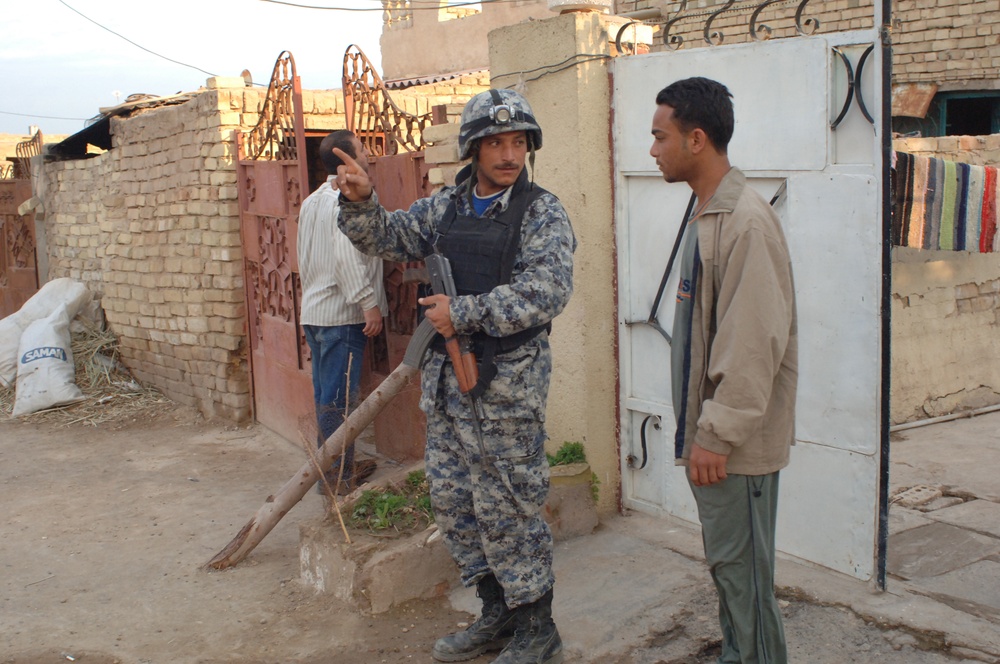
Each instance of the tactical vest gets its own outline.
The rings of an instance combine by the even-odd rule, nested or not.
[[[520,247],[522,222],[528,206],[547,191],[528,181],[527,172],[523,170],[514,186],[506,208],[497,217],[480,217],[458,214],[456,197],[467,194],[473,182],[457,187],[440,225],[436,246],[437,251],[449,259],[458,295],[476,295],[490,292],[498,286],[509,283]],[[550,329],[551,325],[541,325],[504,337],[494,337],[480,331],[471,335],[474,353],[479,360],[480,380],[473,392],[473,396],[481,396],[497,372],[492,358],[497,354],[508,352],[522,345],[542,332]],[[444,353],[444,340],[439,336],[431,347]]]

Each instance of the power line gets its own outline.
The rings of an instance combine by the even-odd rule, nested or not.
[[[7,115],[43,119],[68,120],[74,120],[85,121],[89,118],[63,117],[20,113],[4,111],[0,111],[0,114]]]
[[[92,19],[77,10],[69,5],[63,0],[59,0],[60,3],[80,16],[101,28],[122,39],[136,47],[155,56],[176,64],[191,68],[211,76],[216,76],[216,74],[207,71],[198,67],[184,63],[162,55],[151,50],[135,42]]]
[[[491,4],[506,4],[517,0],[472,0],[450,4],[446,6],[440,6],[438,0],[411,0],[409,7],[399,7],[398,10],[423,11],[438,11],[453,8]],[[388,10],[384,7],[333,7],[302,4],[281,0],[259,0],[263,2],[307,9],[355,12],[383,12]]]

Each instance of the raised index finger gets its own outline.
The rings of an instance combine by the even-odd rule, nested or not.
[[[363,170],[356,160],[339,148],[335,147],[332,150],[334,154],[338,157],[352,170]]]

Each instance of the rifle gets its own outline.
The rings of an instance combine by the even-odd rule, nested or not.
[[[445,337],[445,347],[454,367],[460,390],[462,394],[468,394],[478,380],[478,369],[475,355],[472,350],[471,342],[468,336]],[[449,259],[438,253],[426,256],[425,261],[432,290],[436,294],[442,294],[453,299],[457,294]]]
[[[464,335],[445,337],[445,347],[454,368],[460,391],[468,400],[482,458],[485,462],[492,463],[497,458],[487,454],[482,429],[483,416],[479,399],[472,395],[471,391],[478,381],[479,375],[476,357],[473,352],[470,338]],[[424,258],[433,294],[442,294],[454,299],[457,295],[450,262],[447,257],[439,253],[433,253]]]

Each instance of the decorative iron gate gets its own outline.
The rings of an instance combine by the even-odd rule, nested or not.
[[[343,82],[348,128],[355,132],[376,159],[370,165],[370,175],[381,204],[388,210],[407,209],[414,201],[431,193],[423,153],[422,129],[431,123],[431,114],[413,115],[401,110],[392,100],[382,81],[360,49],[353,45],[345,52]],[[380,382],[400,363],[417,321],[417,285],[406,280],[407,269],[422,264],[386,262],[384,271],[386,292],[390,311],[384,333],[384,353],[376,343],[372,357],[371,388]],[[375,422],[375,444],[380,453],[398,459],[422,457],[425,441],[425,419],[418,407],[419,385],[413,384],[404,389],[382,412]]]
[[[263,425],[295,441],[300,430],[313,431],[315,418],[308,347],[298,323],[300,298],[296,244],[299,205],[308,193],[308,177],[305,156],[301,85],[292,54],[286,51],[276,61],[257,125],[249,132],[237,134],[237,166],[251,378],[251,385],[255,416]]]
[[[30,175],[30,158],[41,154],[42,134],[38,130],[30,140],[19,143],[16,147],[16,161],[9,171],[10,179],[0,179],[0,319],[15,312],[38,290],[34,213],[18,214],[18,208],[33,196]]]
[[[650,126],[656,92],[671,82],[691,76],[704,76],[724,82],[734,95],[737,126],[728,154],[747,176],[748,184],[773,201],[790,246],[798,303],[800,375],[795,447],[790,466],[782,472],[777,544],[782,551],[857,577],[884,583],[888,423],[888,198],[884,185],[888,180],[888,3],[876,4],[869,29],[767,41],[770,29],[760,21],[761,10],[780,12],[767,21],[805,34],[816,22],[803,17],[808,0],[797,2],[793,16],[780,2],[743,2],[744,13],[729,15],[730,27],[753,11],[741,28],[749,31],[749,43],[718,47],[722,33],[711,23],[727,8],[691,14],[691,32],[701,32],[709,47],[619,58],[613,63],[619,276],[619,348],[623,503],[630,508],[697,521],[696,511],[683,469],[673,466],[674,415],[670,393],[668,342],[649,322],[657,319],[650,309],[691,189],[665,183],[648,154],[649,136],[638,128]],[[683,41],[676,32],[685,4],[663,26],[666,45],[679,48]],[[658,323],[669,330],[674,307],[662,305]],[[663,292],[676,288],[676,274]]]
[[[238,176],[251,378],[255,419],[292,440],[313,440],[315,424],[309,349],[299,324],[301,293],[296,245],[298,211],[310,189],[300,82],[291,53],[283,52],[276,62],[257,126],[237,136]],[[390,210],[407,207],[428,192],[420,130],[430,122],[430,114],[416,117],[397,108],[364,53],[352,45],[345,55],[343,76],[348,125],[377,157],[371,165],[371,176],[383,204]],[[365,391],[373,388],[399,363],[416,323],[416,285],[404,282],[405,264],[386,264],[385,279],[390,311],[384,334],[368,344],[362,384]],[[383,413],[376,424],[376,446],[381,453],[397,459],[422,457],[425,421],[417,406],[419,385],[405,390]]]

